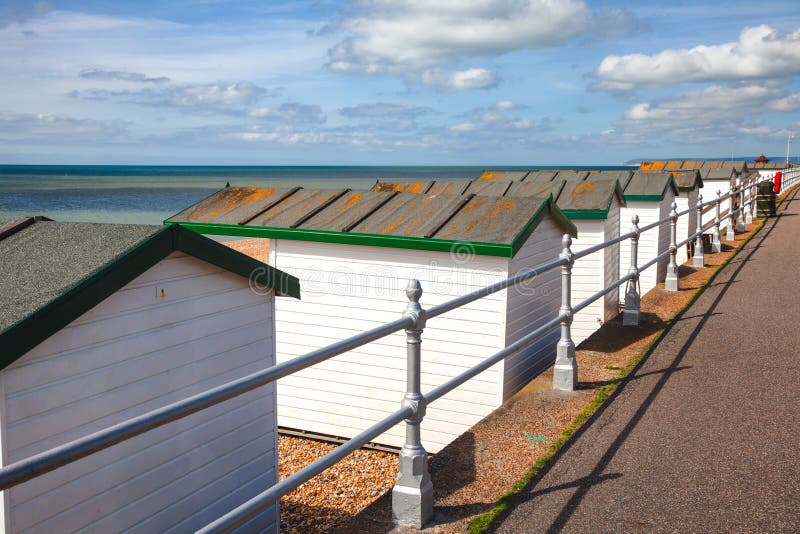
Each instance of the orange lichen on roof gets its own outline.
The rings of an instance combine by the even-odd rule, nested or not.
[[[666,163],[667,162],[661,161],[653,161],[650,170],[655,171],[663,169]]]
[[[498,216],[502,213],[511,209],[516,203],[514,199],[510,199],[508,200],[498,200],[495,202],[495,206],[491,214],[492,219],[493,218]]]
[[[577,186],[576,186],[572,192],[572,197],[574,198],[592,191],[596,188],[596,184],[591,182],[582,182]]]
[[[665,170],[669,170],[680,169],[683,164],[683,161],[669,161],[665,166]]]
[[[396,221],[387,225],[382,231],[382,233],[389,233],[395,230],[405,219],[404,217],[401,217]]]
[[[473,210],[476,206],[476,202],[474,201],[470,201],[464,208],[464,210]]]
[[[354,193],[351,198],[338,209],[338,212],[342,212],[346,210],[358,202],[362,197],[362,193]]]
[[[407,191],[409,193],[414,193],[414,194],[418,193],[422,190],[423,184],[419,182],[417,182],[408,186]]]
[[[480,177],[477,179],[484,181],[492,181],[497,179],[499,173],[488,171],[482,173]]]
[[[640,165],[640,170],[651,170],[652,166],[653,166],[654,162],[647,162],[643,161]]]
[[[266,189],[255,189],[249,194],[240,200],[245,203],[259,201],[269,197],[274,193],[275,189],[273,188],[268,188]],[[237,191],[238,195],[241,196],[245,191]]]
[[[385,192],[392,192],[401,191],[403,185],[399,183],[385,182],[379,182],[373,187],[372,191]]]
[[[199,203],[192,212],[187,216],[187,220],[192,221],[199,219],[204,220],[208,217],[214,217],[236,208],[244,203],[255,202],[270,195],[274,192],[273,188],[267,189],[245,188],[225,188],[209,200],[212,206],[208,206],[207,203]],[[209,207],[214,209],[208,212],[203,211]]]

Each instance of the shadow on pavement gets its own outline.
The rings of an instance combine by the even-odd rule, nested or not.
[[[720,282],[722,288],[704,313],[686,342],[679,349],[668,367],[658,372],[662,375],[629,421],[606,450],[601,458],[589,474],[561,487],[577,489],[546,530],[557,531],[563,529],[590,489],[608,479],[611,475],[603,473],[617,452],[646,413],[673,374],[687,367],[680,364],[697,335],[715,311],[730,286],[730,282]],[[657,340],[629,375],[620,382],[619,386],[608,400],[574,433],[572,437],[531,480],[493,526],[491,531],[496,531],[507,517],[521,502],[530,501],[540,495],[554,491],[559,488],[548,488],[537,490],[536,486],[558,461],[613,403],[631,381],[643,377],[637,373],[651,353],[659,346],[669,333],[670,328]],[[761,247],[785,214],[779,213],[777,217],[767,222],[767,228],[754,238],[755,244],[749,246],[743,259],[728,278],[733,281],[751,256]],[[789,198],[779,206],[784,211],[788,206]],[[735,265],[730,265],[715,275],[711,282],[720,274]],[[797,196],[797,190],[792,195],[792,201]]]

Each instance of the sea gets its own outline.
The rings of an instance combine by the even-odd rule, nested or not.
[[[377,181],[466,180],[478,177],[485,168],[479,167],[453,166],[107,166],[82,165],[0,165],[0,221],[35,215],[43,215],[55,220],[120,223],[157,224],[226,186],[301,186],[307,188],[347,188],[367,191]],[[628,166],[556,167],[507,166],[490,168],[496,170],[579,169],[619,170],[632,168]]]

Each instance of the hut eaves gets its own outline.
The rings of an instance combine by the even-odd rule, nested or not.
[[[180,251],[247,278],[257,269],[262,269],[265,274],[262,281],[278,294],[300,298],[299,282],[296,278],[211,240],[179,227],[68,222],[56,222],[41,218],[31,217],[0,224],[3,237],[0,241],[0,271],[13,274],[0,278],[0,345],[3,349],[0,359],[0,369],[4,368],[31,349],[90,309],[174,251]]]
[[[543,218],[550,214],[566,232],[577,236],[577,230],[556,205],[552,197],[545,198],[488,196],[469,193],[462,195],[438,194],[417,194],[394,191],[378,190],[364,192],[348,191],[255,189],[234,187],[221,190],[212,196],[166,220],[165,224],[178,224],[202,234],[232,235],[440,251],[450,251],[455,244],[470,243],[476,254],[513,257]],[[511,183],[500,183],[506,189]]]

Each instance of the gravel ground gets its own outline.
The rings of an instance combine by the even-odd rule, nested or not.
[[[681,266],[680,293],[666,292],[661,284],[642,299],[642,327],[635,329],[621,327],[621,319],[608,322],[594,335],[579,346],[576,355],[579,365],[580,390],[567,393],[552,390],[552,370],[542,374],[487,418],[476,425],[431,459],[430,466],[435,488],[435,519],[427,532],[465,532],[472,517],[492,508],[496,500],[510,489],[561,434],[593,397],[596,389],[615,379],[621,369],[650,342],[666,320],[687,303],[693,292],[712,274],[713,268],[729,258],[736,243],[725,242],[722,254],[706,254],[706,267],[699,269],[687,265]],[[327,471],[288,494],[281,501],[281,532],[385,532],[392,530],[390,490],[394,482],[397,466],[397,455],[380,451],[360,450]],[[336,446],[305,438],[281,436],[279,440],[279,470],[281,479],[295,472]],[[746,239],[749,233],[737,236],[736,242]]]
[[[330,531],[361,511],[371,502],[392,487],[397,469],[398,460],[395,454],[380,451],[360,449],[318,476],[313,478],[282,498],[280,504],[280,529],[282,533]],[[279,436],[279,476],[282,480],[333,449],[336,445],[303,438],[288,436]]]

